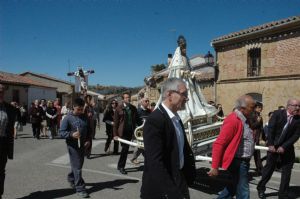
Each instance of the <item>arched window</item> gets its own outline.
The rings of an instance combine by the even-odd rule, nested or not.
[[[250,96],[257,102],[263,103],[262,100],[262,94],[258,93],[249,93],[245,94]]]

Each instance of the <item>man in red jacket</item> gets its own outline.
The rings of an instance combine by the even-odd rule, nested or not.
[[[237,199],[245,198],[250,199],[250,194],[248,180],[248,174],[250,159],[253,154],[255,145],[253,133],[248,123],[248,119],[253,111],[255,106],[255,103],[252,97],[247,95],[244,95],[237,99],[235,104],[234,111],[229,115],[225,119],[219,136],[213,145],[212,156],[212,164],[211,169],[208,173],[209,176],[218,176],[218,169],[222,168],[229,171],[231,173],[233,182],[228,185],[223,190],[218,197],[218,199],[226,198],[236,196]]]

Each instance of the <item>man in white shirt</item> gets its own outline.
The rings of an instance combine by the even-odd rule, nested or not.
[[[141,198],[146,199],[159,199],[163,198],[182,199],[190,199],[188,187],[194,180],[196,174],[195,167],[195,162],[193,153],[188,143],[182,122],[176,111],[185,109],[185,103],[188,101],[186,84],[182,79],[176,78],[168,78],[162,87],[162,103],[148,116],[143,130],[143,134],[145,154],[145,161],[142,185],[141,190]]]

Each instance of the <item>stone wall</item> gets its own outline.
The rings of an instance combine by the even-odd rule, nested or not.
[[[293,35],[284,37],[277,37],[273,40],[261,41],[260,45],[261,51],[261,76],[247,77],[247,55],[248,51],[246,42],[242,45],[233,45],[223,48],[217,52],[219,71],[219,78],[217,84],[217,102],[222,104],[225,115],[231,112],[234,105],[235,99],[242,95],[250,93],[254,93],[262,96],[261,100],[264,106],[263,115],[264,122],[268,119],[268,113],[276,109],[281,105],[286,106],[286,103],[289,98],[295,98],[300,99],[300,91],[299,87],[300,79],[300,37],[299,32]],[[300,142],[298,141],[297,145],[300,146]]]
[[[298,78],[290,79],[281,79],[276,78],[262,81],[246,81],[242,82],[222,83],[217,83],[217,102],[222,104],[225,115],[227,115],[233,110],[235,100],[240,96],[245,94],[252,93],[257,93],[262,95],[262,102],[264,106],[262,114],[264,121],[267,121],[268,117],[268,113],[276,109],[281,105],[286,106],[286,103],[289,98],[296,98],[300,99],[300,88],[296,85],[300,85],[300,75]],[[300,146],[300,142],[298,142],[297,145]]]
[[[274,76],[289,75],[300,74],[299,65],[300,67],[300,35],[294,35],[293,37],[289,37],[266,42],[261,44],[261,76]],[[219,66],[220,73],[219,74],[219,81],[231,79],[247,78],[247,49],[245,45],[234,48],[229,48],[225,50],[218,52],[218,58],[217,62]]]
[[[247,75],[247,51],[245,47],[245,46],[241,48],[230,49],[226,51],[220,52],[218,54],[218,58],[217,62],[219,66],[219,81],[224,80],[235,78],[245,78]]]
[[[299,74],[300,72],[299,68],[300,64],[300,36],[297,37],[284,39],[264,44],[262,47],[262,71],[262,75],[273,75],[271,76],[286,74],[284,75],[288,75]]]
[[[215,90],[214,83],[212,82],[202,82],[204,83],[200,83],[200,85],[201,91],[204,96],[204,97],[208,103],[209,100],[210,101],[216,101],[215,98]]]

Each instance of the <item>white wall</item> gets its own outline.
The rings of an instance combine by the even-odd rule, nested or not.
[[[28,89],[28,107],[30,107],[31,102],[32,102],[37,99],[55,100],[56,98],[56,88],[50,88],[38,87],[30,86]]]
[[[205,62],[205,58],[198,56],[191,58],[190,61],[191,66],[195,66],[200,64],[204,64]]]

